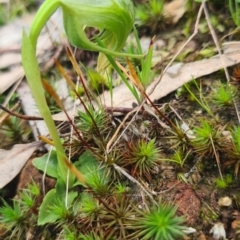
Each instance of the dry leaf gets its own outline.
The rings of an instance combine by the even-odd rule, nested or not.
[[[174,24],[178,22],[178,20],[182,17],[186,10],[186,5],[187,1],[185,0],[175,0],[171,2],[166,4],[164,7],[164,13],[167,18],[170,22]]]
[[[22,107],[25,114],[31,116],[40,116],[39,110],[37,109],[35,101],[31,93],[30,89],[28,85],[25,81],[22,81],[17,90]],[[56,86],[56,90],[59,95],[61,99],[64,99],[64,105],[65,109],[70,109],[73,104],[71,97],[67,96],[69,95],[68,88],[66,81],[64,79],[60,79],[62,80],[59,80]],[[44,136],[48,135],[48,130],[44,121],[40,120],[41,121],[29,121],[29,125],[31,126],[34,137],[34,138],[37,142],[38,138],[39,135]],[[48,145],[45,146],[48,148]]]
[[[169,71],[163,76],[160,83],[156,87],[154,91],[150,96],[151,101],[157,100],[163,97],[176,90],[180,87],[194,78],[196,79],[198,78],[212,73],[218,71],[223,68],[223,64],[220,59],[219,54],[211,58],[184,64],[178,68],[177,75],[168,74]],[[137,102],[136,101],[129,91],[126,86],[122,85],[113,89],[113,107],[131,107],[133,102]],[[236,48],[232,49],[232,51],[227,53],[222,56],[225,66],[228,67],[236,64],[240,62],[240,41],[237,46],[236,42],[234,44]],[[109,93],[105,92],[100,98],[105,99],[101,102],[105,102],[107,106],[111,106],[111,97]],[[148,93],[156,83],[157,79],[152,83],[151,83],[146,92]],[[174,66],[170,68],[175,68]]]
[[[10,23],[0,28],[0,34],[1,38],[0,43],[0,53],[5,53],[1,55],[0,62],[0,68],[10,68],[8,72],[4,72],[0,71],[0,95],[5,91],[24,76],[24,71],[20,65],[21,53],[20,49],[21,49],[22,34],[23,28],[29,28],[32,22],[33,18],[35,14],[29,14],[21,18],[17,18]],[[51,56],[45,53],[51,53],[49,50],[53,47],[53,43],[59,43],[63,42],[64,36],[62,40],[59,36],[62,36],[63,28],[62,24],[60,20],[62,16],[60,11],[56,11],[53,15],[47,24],[48,32],[45,28],[42,32],[38,40],[37,49],[37,54],[39,57],[39,62],[47,62]],[[15,49],[15,53],[11,53],[13,49]],[[51,33],[51,36],[48,34]]]
[[[127,63],[130,71],[130,75],[131,73],[129,80],[130,78],[130,80],[141,93],[144,93],[145,90],[143,85],[139,78],[138,77],[137,73],[136,72],[134,67],[128,58],[127,59]]]
[[[159,99],[176,90],[180,87],[194,78],[196,79],[198,78],[212,73],[218,71],[223,68],[223,64],[227,67],[232,66],[240,62],[240,41],[238,44],[234,44],[234,48],[229,43],[229,48],[233,49],[231,52],[227,51],[222,55],[223,63],[220,57],[217,55],[211,58],[184,64],[182,66],[179,70],[177,76],[172,77],[168,74],[165,74],[160,82],[151,96],[150,95],[151,100]],[[150,89],[154,86],[154,82],[148,87],[148,91],[145,91],[148,93]]]
[[[40,116],[39,111],[36,106],[35,100],[34,99],[31,93],[31,91],[28,85],[25,81],[22,81],[20,85],[17,90],[17,92],[21,101],[21,103],[23,110],[26,115],[33,116]],[[44,121],[29,121],[29,125],[31,126],[34,137],[34,138],[37,142],[39,134],[40,135],[47,135],[48,133],[48,131],[46,125]]]
[[[16,64],[20,64],[21,62],[21,56],[20,52],[18,53],[13,53],[9,52],[11,53],[7,53],[0,55],[0,69],[8,68],[9,67]]]
[[[204,235],[205,234],[200,231],[200,235],[198,237],[199,240],[207,240],[206,236]]]
[[[24,75],[24,72],[22,67],[21,66],[17,66],[12,68],[11,69],[9,72],[5,72],[1,73],[0,71],[0,94],[1,94],[7,90],[10,87],[17,81],[21,79]]]
[[[0,149],[0,189],[10,182],[13,178],[17,176],[24,166],[35,150],[41,146],[43,142],[37,141],[39,142],[35,142],[26,144],[20,144],[14,145],[14,147],[10,150],[8,150]]]
[[[239,228],[240,224],[240,219],[235,219],[231,224],[231,228],[235,230],[238,228]]]
[[[198,78],[212,73],[218,71],[224,67],[219,56],[217,55],[211,58],[184,64],[179,64],[177,70],[175,66],[170,67],[167,72],[162,78],[160,83],[156,87],[154,91],[150,96],[151,101],[157,100],[163,97],[176,90],[180,87],[194,78],[196,79]],[[105,91],[100,97],[100,101],[105,103],[106,106],[121,107],[132,107],[132,103],[137,101],[136,100],[131,93],[127,87],[123,83],[121,85],[113,89],[113,96],[110,95],[109,91]],[[235,65],[240,62],[240,42],[234,42],[233,44],[229,43],[225,44],[223,57],[225,66],[227,67]],[[53,115],[54,120],[59,121],[66,121],[67,119],[64,113],[61,113]],[[151,83],[146,92],[148,93],[156,83],[157,79],[152,83]],[[69,116],[74,117],[74,109],[68,110]],[[80,106],[78,105],[75,111],[75,115],[78,110],[85,110]],[[174,71],[171,71],[173,67]],[[93,104],[96,106],[98,104]]]

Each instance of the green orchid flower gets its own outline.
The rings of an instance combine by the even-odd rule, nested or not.
[[[143,57],[139,55],[124,54],[120,52],[133,26],[134,16],[134,8],[131,0],[46,0],[42,5],[36,15],[30,30],[29,35],[24,31],[22,45],[22,62],[26,77],[40,113],[43,117],[51,136],[57,152],[58,158],[58,171],[59,177],[72,186],[74,182],[74,177],[67,178],[67,174],[68,168],[65,162],[67,158],[49,109],[45,99],[44,92],[41,81],[41,76],[36,55],[36,51],[37,41],[41,31],[49,19],[58,8],[62,8],[64,26],[66,34],[71,44],[82,49],[100,52],[98,62],[98,69],[103,69],[109,64],[106,56],[110,57],[114,56]],[[96,43],[87,38],[84,29],[87,27],[95,27],[99,29],[100,33],[96,38]]]
[[[125,54],[120,52],[133,26],[134,20],[134,8],[131,0],[90,0],[46,0],[38,11],[31,27],[29,35],[33,46],[36,47],[38,36],[48,20],[57,9],[61,7],[63,14],[63,19],[64,27],[68,39],[73,46],[87,50],[100,52],[98,63],[98,69],[101,70],[105,68],[108,62],[106,57],[102,54],[109,54],[113,56],[117,56],[140,57],[140,56]],[[107,48],[104,48],[93,42],[86,36],[85,29],[87,27],[94,27],[100,30],[99,38]]]

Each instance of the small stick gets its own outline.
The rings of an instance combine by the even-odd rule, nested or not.
[[[24,120],[43,120],[43,119],[42,117],[30,116],[24,115],[17,113],[14,112],[8,109],[2,105],[0,103],[0,109],[4,110],[6,112],[12,116],[14,116]]]
[[[134,109],[126,115],[124,119],[118,127],[114,134],[107,144],[106,147],[106,151],[105,155],[108,156],[106,155],[110,152],[120,139],[124,133],[128,128],[128,127],[132,122],[134,119],[134,118],[138,113],[141,109],[143,105],[145,102],[144,100],[143,102],[139,107]],[[117,139],[113,144],[113,142],[117,136],[118,132],[119,132],[123,125],[127,120],[130,115],[132,114],[135,113],[134,115],[128,124]]]
[[[194,31],[193,33],[188,39],[181,47],[174,56],[171,60],[167,65],[163,71],[150,91],[149,90],[148,96],[150,96],[154,91],[157,86],[160,82],[163,76],[166,72],[167,70],[171,65],[177,57],[182,51],[189,42],[197,35],[198,31],[198,27],[200,19],[200,18],[202,14],[203,9],[204,1],[203,1],[199,9],[196,22],[195,25]]]
[[[108,106],[104,107],[104,109],[108,112],[113,113],[111,112],[121,113],[128,114],[126,113],[132,112],[135,108],[119,107],[106,107]],[[142,109],[138,112],[142,112],[143,111]]]
[[[219,155],[216,150],[212,137],[212,135],[210,135],[210,138],[214,153],[218,168],[221,179],[223,180],[222,172],[221,171],[220,162]]]
[[[113,164],[113,166],[115,169],[115,170],[120,172],[131,181],[139,186],[148,197],[157,205],[157,203],[154,199],[152,195],[148,192],[142,184],[133,177],[127,173],[124,169],[119,166],[115,164]]]
[[[219,54],[220,59],[223,66],[226,78],[228,82],[229,85],[230,83],[230,78],[229,73],[227,69],[226,65],[224,61],[223,55],[220,48],[220,45],[215,32],[213,27],[211,23],[208,11],[205,0],[203,0],[202,4],[203,4],[204,13],[206,18],[207,23],[211,33],[211,35],[213,39],[215,45]],[[234,99],[233,101],[235,110],[237,115],[238,121],[240,124],[240,117],[236,101]]]
[[[9,115],[7,112],[1,116],[0,121],[0,127],[4,121],[9,117]],[[16,110],[19,106],[19,102],[17,103],[12,107],[11,111],[12,111]]]

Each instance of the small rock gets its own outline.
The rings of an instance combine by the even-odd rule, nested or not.
[[[218,222],[211,228],[210,233],[214,234],[213,235],[213,237],[215,240],[219,240],[221,239],[225,240],[226,238],[226,232],[224,228],[224,224],[220,222]]]
[[[230,198],[227,196],[223,197],[221,197],[218,201],[219,206],[221,206],[228,207],[232,205],[232,201],[231,198]]]
[[[176,77],[179,73],[181,68],[183,65],[183,63],[177,63],[173,65],[167,69],[166,73],[172,78]]]
[[[197,232],[196,231],[196,229],[191,227],[189,227],[185,229],[182,231],[186,234],[189,234]]]

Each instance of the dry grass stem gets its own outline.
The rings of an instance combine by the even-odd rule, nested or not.
[[[230,78],[229,73],[226,66],[223,55],[221,51],[219,42],[216,35],[215,31],[211,23],[210,16],[209,18],[209,13],[206,5],[206,1],[204,0],[203,0],[202,4],[203,6],[204,12],[209,29],[215,45],[217,49],[218,53],[219,54],[222,65],[223,66],[226,77],[227,80],[230,85]],[[238,119],[239,124],[240,122],[240,113],[239,113],[237,105],[235,100],[233,99],[234,106]]]
[[[136,184],[138,186],[139,186],[142,191],[153,201],[153,203],[157,205],[157,203],[154,199],[152,195],[148,192],[142,184],[133,177],[127,173],[124,169],[115,164],[113,164],[114,169],[119,172],[121,173],[128,179],[132,182]]]
[[[146,100],[144,100],[141,105],[134,109],[125,116],[125,117],[115,132],[112,137],[108,142],[106,146],[105,158],[106,158],[108,154],[112,151],[113,147],[118,143],[121,138],[132,122],[135,118],[135,117],[141,109]],[[125,128],[114,143],[113,142],[115,139],[120,130],[125,122],[126,122],[130,115],[134,113],[135,111],[135,114],[134,115]]]
[[[199,9],[196,22],[195,25],[194,31],[193,33],[188,39],[181,47],[173,57],[169,63],[167,65],[163,71],[160,75],[158,79],[150,91],[147,93],[149,97],[152,94],[157,86],[161,81],[162,77],[166,72],[169,67],[170,67],[177,57],[187,45],[198,33],[198,29],[200,18],[202,14],[203,8],[203,1]]]

